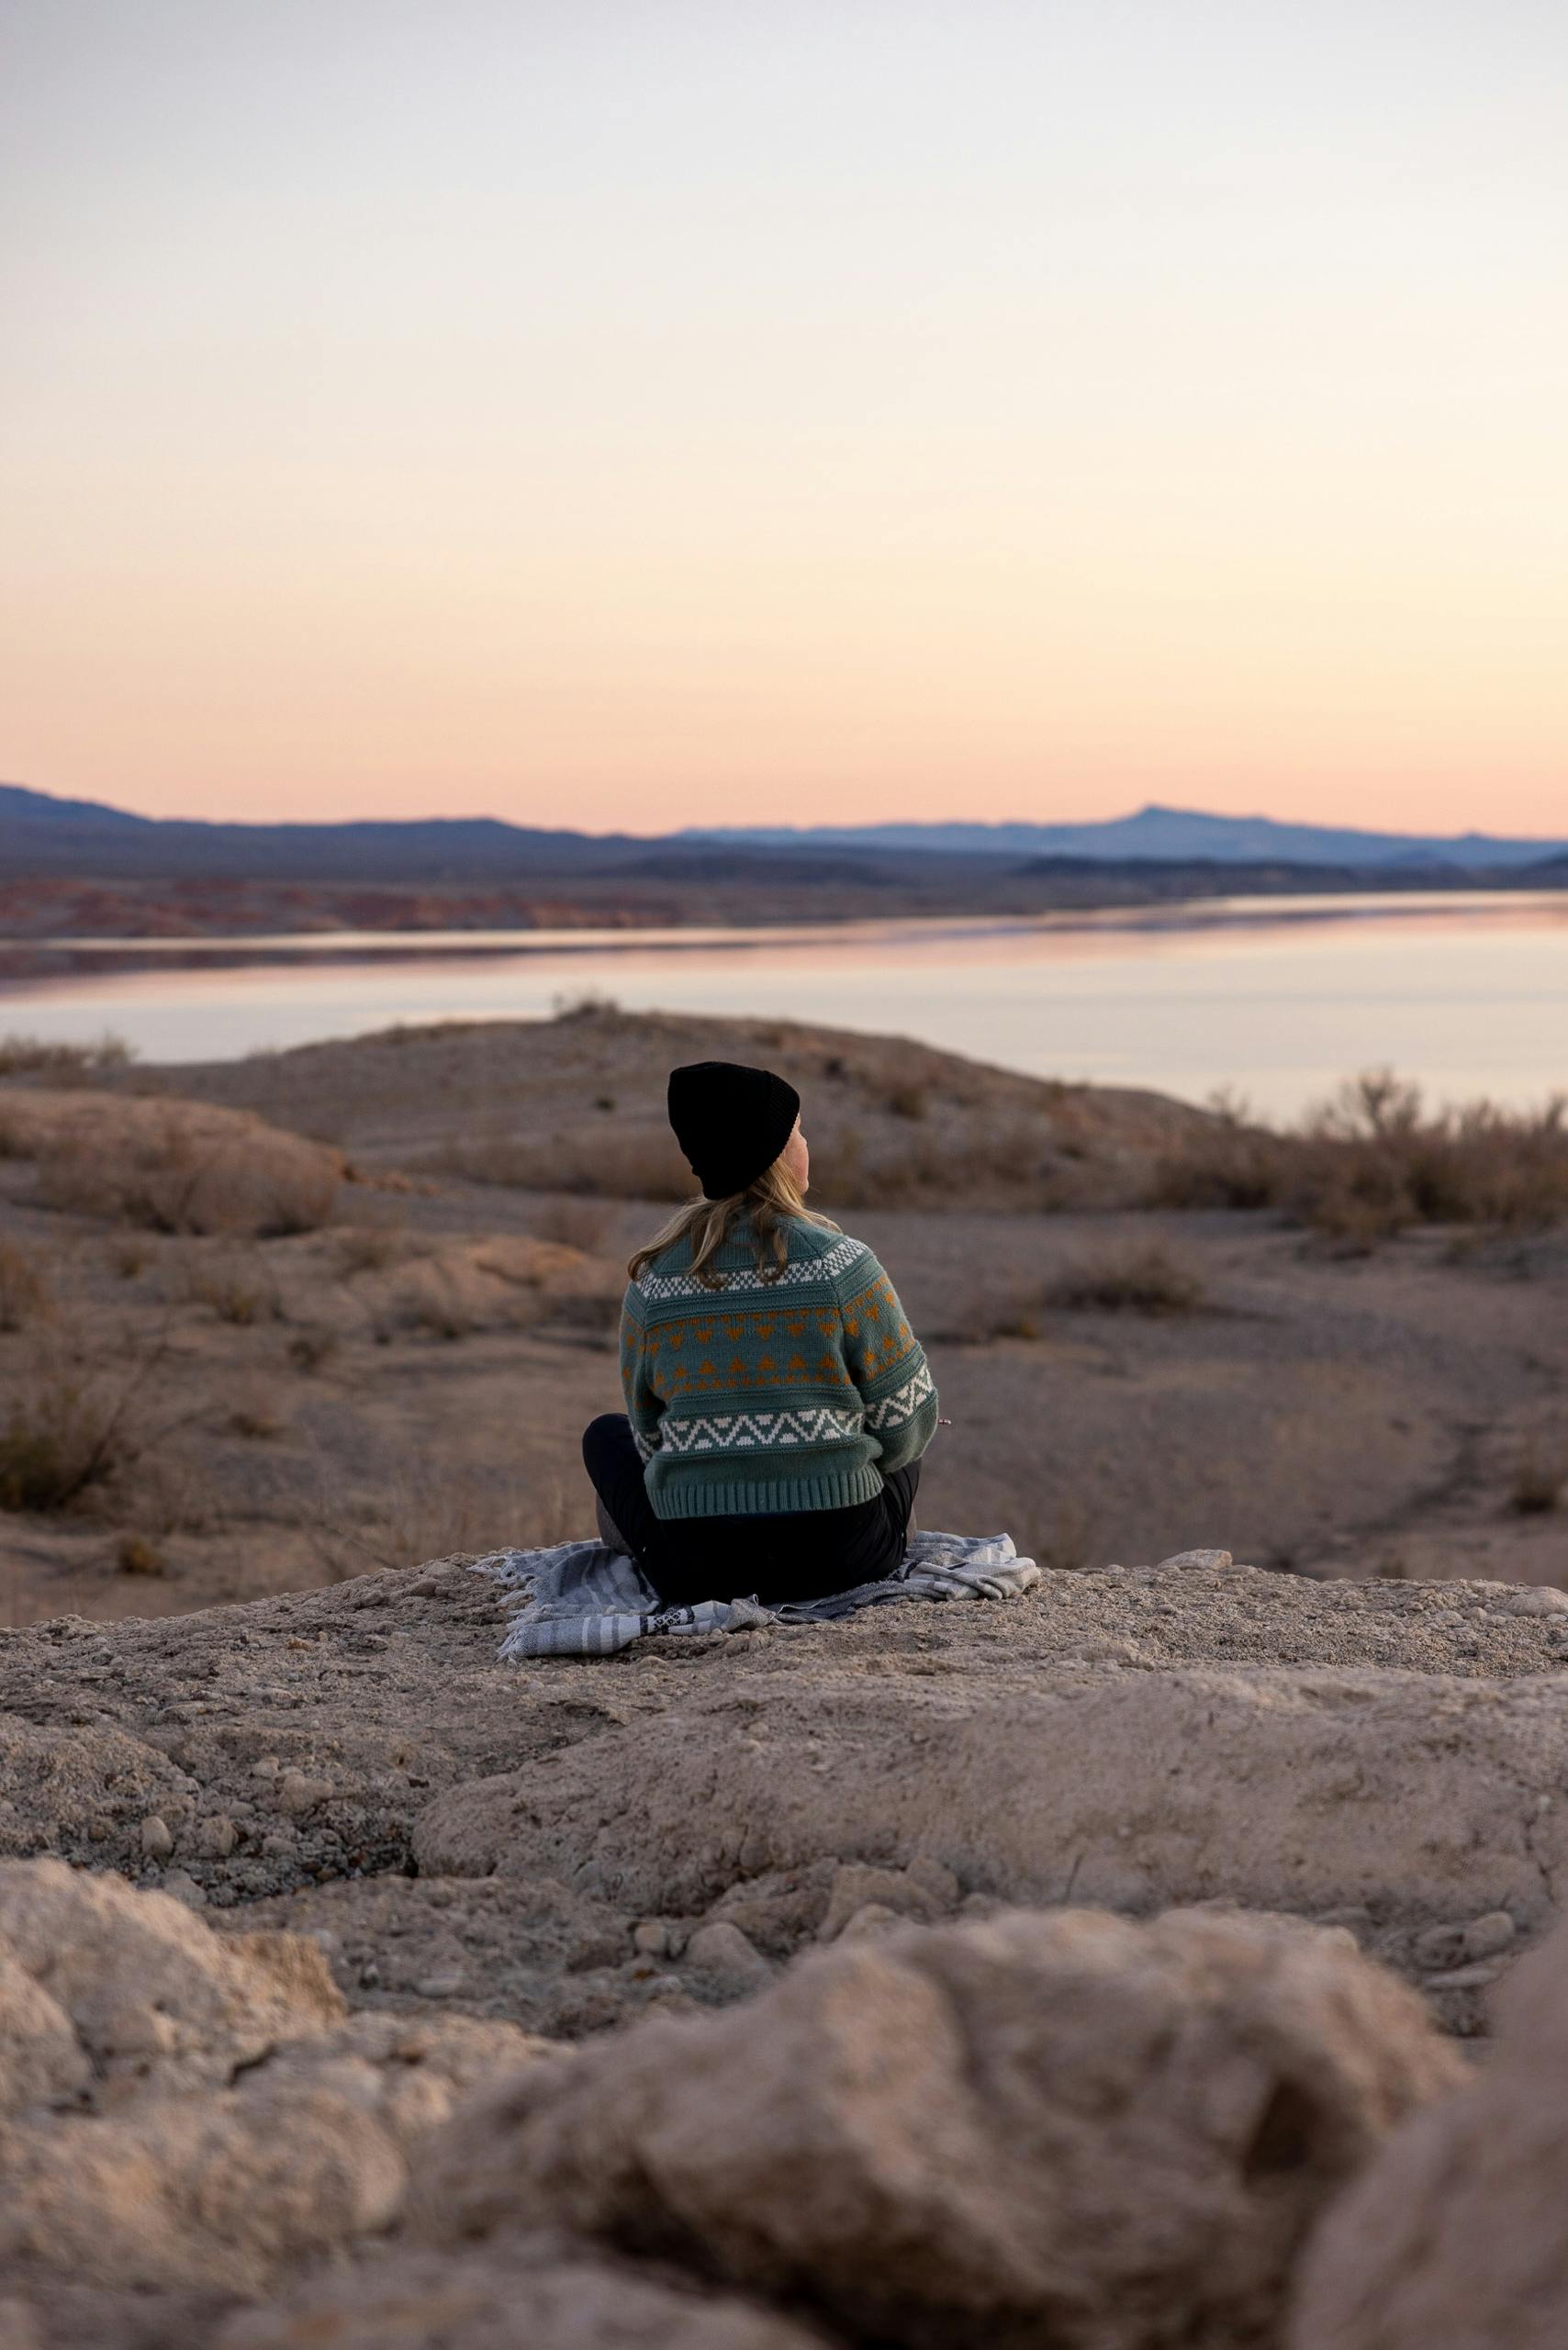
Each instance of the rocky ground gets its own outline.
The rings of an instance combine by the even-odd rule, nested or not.
[[[1466,2111],[1467,2049],[1529,1975],[1568,1886],[1568,1595],[1492,1583],[1314,1582],[1254,1570],[1214,1550],[1096,1572],[1052,1572],[1021,1600],[900,1606],[835,1626],[643,1642],[606,1661],[500,1665],[504,1595],[463,1558],[161,1621],[58,1619],[0,1639],[0,2343],[206,2350],[601,2344],[1019,2344],[1099,2350],[1282,2344],[1292,2286],[1316,2223],[1387,2232],[1339,2214],[1341,2192],[1406,2113]],[[1427,2350],[1482,2335],[1357,2331],[1318,2264],[1304,2350]]]

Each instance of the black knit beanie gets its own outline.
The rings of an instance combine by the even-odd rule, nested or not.
[[[797,1091],[784,1080],[768,1070],[721,1061],[707,1061],[677,1068],[669,1075],[667,1099],[670,1125],[708,1200],[719,1200],[745,1191],[781,1154],[801,1107]]]

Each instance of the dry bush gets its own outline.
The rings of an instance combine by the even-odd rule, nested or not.
[[[1555,1511],[1560,1505],[1568,1484],[1568,1459],[1561,1452],[1546,1457],[1533,1445],[1526,1447],[1516,1464],[1509,1493],[1509,1506],[1519,1515],[1541,1515]]]
[[[114,1561],[118,1572],[129,1575],[162,1577],[168,1573],[168,1562],[163,1553],[143,1535],[133,1531],[125,1531],[117,1539]]]
[[[116,1235],[109,1242],[106,1252],[110,1268],[120,1280],[129,1281],[138,1279],[152,1260],[152,1249],[149,1243],[131,1234]]]
[[[1159,1240],[1146,1240],[1103,1250],[1074,1264],[1053,1281],[1047,1292],[1051,1303],[1070,1310],[1130,1311],[1155,1316],[1195,1312],[1204,1303],[1204,1286],[1200,1270]]]
[[[296,1330],[289,1339],[287,1348],[288,1360],[295,1369],[307,1375],[312,1375],[322,1371],[340,1350],[342,1341],[340,1333],[328,1326],[311,1325]]]
[[[50,1512],[72,1507],[91,1489],[122,1472],[138,1455],[138,1441],[133,1427],[137,1382],[96,1373],[83,1362],[62,1355],[36,1362],[20,1393],[13,1397],[0,1428],[0,1507],[14,1511]]]
[[[167,1385],[168,1337],[163,1331],[108,1364],[96,1334],[67,1324],[35,1337],[0,1421],[0,1508],[44,1512],[74,1509],[103,1490],[122,1485],[133,1471],[140,1476],[156,1474],[160,1449],[170,1436],[204,1417],[206,1404],[174,1405]]]
[[[39,1250],[8,1240],[0,1239],[0,1332],[15,1332],[36,1321],[49,1318],[54,1308],[54,1290]]]
[[[287,1426],[288,1415],[279,1390],[274,1382],[257,1376],[241,1381],[232,1391],[224,1424],[230,1433],[249,1440],[263,1441],[277,1438]]]
[[[207,1307],[220,1322],[243,1328],[286,1318],[280,1294],[266,1268],[253,1258],[206,1259],[185,1268],[183,1287],[187,1301]]]
[[[1208,1132],[1191,1136],[1161,1160],[1151,1187],[1150,1204],[1183,1207],[1272,1207],[1345,1248],[1363,1251],[1401,1231],[1424,1224],[1477,1225],[1516,1231],[1543,1229],[1568,1217],[1568,1099],[1555,1098],[1539,1112],[1511,1112],[1486,1102],[1428,1111],[1419,1090],[1386,1071],[1372,1071],[1352,1081],[1291,1131],[1269,1132],[1233,1112],[1221,1116]]]
[[[58,1078],[70,1078],[128,1066],[135,1057],[134,1048],[121,1038],[106,1033],[94,1043],[80,1045],[52,1042],[14,1035],[0,1038],[0,1078],[26,1075],[46,1075]]]
[[[343,1226],[335,1243],[335,1259],[338,1271],[345,1278],[385,1270],[398,1262],[408,1251],[409,1242],[401,1218],[384,1222],[358,1222]]]
[[[202,1136],[174,1116],[150,1131],[128,1134],[110,1146],[101,1137],[67,1137],[45,1146],[39,1153],[39,1197],[48,1205],[71,1214],[118,1219],[167,1234],[268,1237],[315,1230],[329,1219],[342,1181],[342,1171],[330,1155],[301,1138],[259,1126],[239,1137]]]

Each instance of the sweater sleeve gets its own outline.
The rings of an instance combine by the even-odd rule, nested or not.
[[[867,1249],[837,1281],[846,1367],[863,1402],[865,1431],[879,1444],[879,1468],[890,1472],[921,1457],[937,1426],[938,1398],[924,1351],[915,1338],[891,1284],[874,1255]]]
[[[623,1302],[621,1325],[620,1359],[622,1391],[634,1445],[644,1465],[658,1449],[664,1400],[655,1392],[650,1372],[648,1337],[642,1295],[634,1283],[629,1284]]]

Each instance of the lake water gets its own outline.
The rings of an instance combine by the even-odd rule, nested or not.
[[[374,934],[266,941],[276,959],[236,968],[189,968],[191,954],[255,952],[263,941],[147,942],[140,968],[8,985],[0,993],[0,1030],[76,1042],[113,1030],[150,1061],[205,1060],[431,1020],[547,1016],[561,999],[598,990],[626,1006],[776,1016],[907,1036],[1031,1073],[1159,1089],[1197,1102],[1231,1088],[1266,1113],[1291,1116],[1363,1068],[1389,1065],[1445,1100],[1483,1096],[1526,1105],[1568,1087],[1568,897],[1479,894],[1227,901],[1178,909],[997,923],[896,923],[793,931],[419,934]],[[101,950],[123,956],[128,941],[104,942]]]

